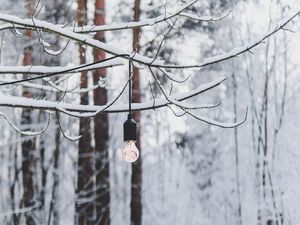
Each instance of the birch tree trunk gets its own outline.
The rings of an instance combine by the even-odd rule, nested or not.
[[[131,200],[130,204],[131,208],[131,225],[142,225],[142,198],[141,194],[142,190],[142,162],[140,157],[136,162],[132,164],[131,190]],[[132,100],[135,104],[141,102],[140,85],[140,72],[137,67],[133,67]],[[134,28],[133,31],[133,41],[132,46],[134,51],[139,52],[140,50],[140,43],[139,39],[141,32],[141,28]],[[136,111],[133,115],[138,125],[137,138],[136,146],[141,152],[141,140],[140,129],[141,115],[140,111]],[[135,0],[134,7],[134,21],[139,21],[141,12],[140,7],[141,0]]]
[[[100,113],[94,117],[94,129],[95,147],[96,179],[96,224],[102,225],[106,225],[110,224],[110,195],[109,172],[109,161],[108,148],[109,132],[109,128],[108,113]],[[94,25],[101,25],[105,24],[105,0],[95,0],[95,6]],[[94,90],[94,105],[102,105],[107,103],[107,90],[100,87]],[[94,84],[98,83],[99,79],[107,77],[107,72],[105,68],[95,70],[93,76],[93,80]],[[95,48],[93,52],[94,56],[94,61],[103,60],[105,57],[105,52]],[[94,37],[96,39],[102,42],[105,42],[105,37],[104,32],[97,32]]]

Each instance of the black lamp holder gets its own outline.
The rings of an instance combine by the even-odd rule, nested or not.
[[[124,141],[136,141],[137,139],[137,128],[135,120],[132,118],[132,114],[128,114],[128,118],[127,119],[124,123],[123,127],[124,137]]]

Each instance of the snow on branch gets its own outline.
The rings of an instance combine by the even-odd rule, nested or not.
[[[111,24],[101,25],[87,25],[80,27],[66,27],[66,25],[59,25],[60,27],[65,28],[71,30],[76,33],[91,33],[108,31],[112,31],[130,29],[141,27],[152,26],[169,20],[176,17],[185,17],[192,20],[211,22],[218,21],[226,18],[230,13],[230,12],[218,17],[210,16],[200,16],[189,13],[183,12],[191,6],[195,4],[199,0],[193,0],[179,8],[169,13],[166,13],[153,18],[149,18],[138,21],[127,22]],[[23,29],[26,27],[19,25],[15,25],[8,23],[9,24],[4,24],[0,26],[0,30],[11,29]],[[35,28],[30,28],[33,29]]]
[[[186,18],[194,20],[210,22],[217,21],[224,19],[230,14],[230,12],[218,17],[209,16],[203,17],[198,16],[191,13],[185,13],[184,11],[191,6],[195,4],[198,0],[194,0],[175,10],[170,13],[166,13],[162,15],[152,18],[144,19],[140,21],[135,21],[131,22],[114,24],[106,25],[94,26],[88,25],[81,27],[77,27],[73,28],[74,32],[81,33],[87,33],[103,31],[113,31],[118,30],[131,29],[139,27],[152,26],[165,21],[168,21],[173,18],[178,17],[186,17]]]
[[[99,83],[94,85],[90,85],[86,88],[80,88],[80,83],[76,83],[76,84],[69,88],[65,88],[61,86],[56,85],[54,82],[47,80],[49,81],[46,81],[49,85],[40,84],[28,82],[23,82],[17,83],[20,85],[24,87],[40,90],[52,92],[59,92],[77,94],[86,93],[94,90],[97,88],[101,87],[101,84]],[[11,79],[6,79],[8,78],[2,79],[0,77],[0,82],[4,82],[15,83],[19,80]]]
[[[140,21],[129,22],[125,23],[121,23],[109,25],[91,26],[89,25],[81,27],[76,27],[73,31],[80,33],[86,33],[102,31],[108,31],[119,30],[137,28],[137,27],[152,26],[159,23],[169,20],[177,16],[189,7],[195,4],[198,0],[193,0],[186,4],[180,8],[173,11],[174,12],[164,14],[154,18],[144,19]]]
[[[171,96],[167,96],[167,95],[162,86],[157,78],[154,74],[150,67],[149,66],[150,73],[151,71],[152,76],[156,82],[159,88],[167,101],[169,101],[169,103],[174,105],[180,108],[183,112],[183,114],[179,115],[175,113],[173,109],[169,107],[172,111],[175,116],[180,117],[186,114],[187,114],[200,121],[205,122],[212,125],[218,126],[224,128],[231,128],[236,127],[245,122],[246,121],[248,109],[247,108],[246,113],[244,118],[242,121],[233,123],[224,123],[207,118],[203,116],[197,116],[193,114],[188,110],[191,109],[198,109],[202,107],[186,104],[181,102]],[[210,107],[215,107],[219,105],[220,104],[215,104]]]
[[[285,26],[297,16],[300,12],[299,11],[293,15],[251,42],[238,48],[232,50],[219,55],[204,59],[203,61],[193,65],[186,65],[166,64],[165,61],[157,59],[157,53],[154,58],[150,58],[135,52],[133,53],[127,51],[92,38],[84,32],[80,32],[44,21],[33,19],[23,19],[13,15],[0,14],[0,20],[11,24],[14,29],[22,28],[25,29],[33,29],[39,32],[41,31],[60,35],[67,38],[104,51],[109,54],[114,55],[110,58],[107,58],[105,62],[96,62],[93,64],[80,65],[79,67],[69,67],[71,68],[57,67],[52,68],[39,66],[15,67],[0,67],[0,73],[15,73],[40,74],[41,76],[31,78],[24,80],[1,83],[0,85],[5,85],[29,81],[35,79],[39,79],[61,73],[72,73],[123,64],[122,58],[136,64],[146,65],[149,69],[165,97],[142,103],[136,103],[132,104],[132,110],[137,111],[153,109],[173,105],[177,107],[183,111],[183,115],[187,114],[199,120],[221,127],[234,127],[239,125],[245,121],[247,117],[247,111],[243,120],[237,123],[221,123],[202,116],[195,115],[189,111],[195,109],[215,107],[216,105],[193,106],[187,103],[181,101],[191,98],[215,87],[227,78],[221,78],[204,85],[192,91],[187,93],[168,95],[166,94],[151,69],[156,68],[171,80],[180,83],[186,80],[179,80],[165,69],[177,69],[198,68],[221,62],[238,56],[242,54],[250,51],[280,30],[285,30]],[[128,112],[128,104],[123,104],[115,105],[115,103],[123,93],[128,83],[123,88],[113,100],[105,105],[100,106],[71,104],[59,102],[54,102],[46,100],[36,100],[27,98],[3,96],[0,100],[0,106],[13,107],[17,107],[48,110],[57,112],[59,111],[71,116],[80,117],[89,117],[94,116],[98,113],[103,112],[111,113],[124,112]],[[165,21],[178,15],[184,16],[193,19],[209,21],[214,21],[222,19],[224,17],[202,19],[182,11],[197,1],[195,0],[172,14],[166,14],[158,20],[146,20],[133,23],[131,27],[138,26],[144,26]],[[8,29],[9,25],[3,24],[0,29]],[[88,31],[94,32],[94,28]],[[41,37],[40,41],[43,45],[43,41]],[[50,83],[49,88],[54,85]]]
[[[86,105],[70,104],[66,103],[49,101],[45,100],[37,100],[21,97],[6,96],[2,95],[0,98],[0,106],[11,107],[15,108],[17,107],[35,109],[39,109],[55,111],[60,111],[69,114],[68,112],[74,112],[83,113],[82,117],[86,113],[93,113],[99,111],[99,112],[103,111],[107,113],[111,113],[128,112],[128,104],[111,105],[109,108],[107,105],[100,106],[90,105]],[[183,101],[191,98],[209,90],[217,86],[227,78],[223,77],[202,85],[196,89],[189,92],[183,93],[179,93],[168,96],[172,99],[174,99],[177,101]],[[132,110],[135,111],[154,109],[166,106],[170,104],[168,100],[164,98],[156,99],[154,105],[153,101],[149,101],[142,103],[132,103]],[[80,113],[79,115],[74,114],[72,115],[80,117]]]
[[[23,19],[16,16],[4,14],[0,14],[0,20],[13,24],[36,29],[41,29],[45,32],[55,33],[60,35],[90,46],[94,48],[97,48],[115,56],[119,56],[127,59],[130,58],[134,61],[138,62],[142,64],[151,64],[151,63],[159,65],[163,65],[163,61],[154,60],[151,58],[143,56],[137,53],[133,54],[97,40],[96,40],[89,36],[85,34],[74,33],[73,31],[45,21],[37,20],[27,19]]]
[[[64,28],[59,25],[55,25],[45,21],[35,20],[34,19],[35,23],[30,19],[22,19],[16,16],[9,15],[5,14],[0,14],[0,20],[6,22],[27,28],[41,29],[45,32],[52,32],[71,39],[88,45],[94,48],[100,49],[110,54],[114,55],[118,55],[123,58],[131,60],[138,63],[153,67],[168,68],[180,69],[189,68],[198,68],[221,62],[238,56],[244,53],[249,52],[253,48],[260,44],[265,40],[273,35],[277,32],[282,29],[300,13],[299,11],[287,19],[280,23],[272,29],[271,29],[266,33],[255,40],[247,44],[220,55],[215,56],[208,58],[197,64],[189,65],[181,65],[165,64],[165,62],[161,60],[158,60],[141,55],[137,53],[133,54],[105,43],[99,41],[94,39],[87,35],[83,34],[75,33],[68,29]]]
[[[51,73],[47,73],[42,75],[33,77],[25,78],[18,80],[12,81],[8,81],[1,83],[0,82],[0,86],[5,86],[13,84],[16,84],[24,82],[30,81],[47,78],[59,75],[64,74],[71,72],[77,72],[81,69],[83,69],[87,67],[91,67],[91,69],[94,69],[93,66],[97,65],[97,64],[106,62],[118,57],[119,56],[114,56],[112,57],[103,59],[103,60],[93,62],[88,64],[84,64],[68,69],[62,70],[58,72]]]
[[[183,69],[188,68],[199,68],[211,65],[217,63],[222,62],[227,60],[238,56],[247,52],[250,52],[250,50],[264,42],[267,39],[276,33],[281,30],[285,30],[285,26],[289,23],[296,17],[300,14],[300,10],[294,14],[275,26],[267,32],[264,34],[258,37],[254,40],[240,47],[234,49],[228,52],[223,53],[206,59],[201,62],[202,63],[191,65],[160,65],[156,67],[165,68]],[[157,65],[153,65],[151,66],[155,66]]]
[[[115,58],[110,60],[103,62],[98,63],[94,65],[84,64],[80,65],[83,67],[80,69],[74,69],[74,68],[78,67],[74,65],[62,66],[56,66],[52,67],[44,66],[35,66],[31,65],[27,66],[0,66],[0,74],[26,74],[39,75],[43,75],[51,73],[59,73],[59,72],[68,70],[69,72],[67,73],[76,73],[84,71],[88,71],[102,68],[106,68],[110,67],[119,66],[124,64],[123,60],[119,58]]]

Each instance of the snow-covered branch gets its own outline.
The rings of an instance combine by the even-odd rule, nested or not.
[[[100,49],[110,54],[114,55],[118,55],[123,58],[130,59],[138,63],[153,67],[168,68],[180,69],[185,68],[198,68],[207,66],[212,64],[221,62],[240,55],[244,53],[249,51],[277,32],[282,29],[300,13],[299,11],[287,19],[277,25],[266,33],[255,40],[247,44],[240,47],[219,55],[208,58],[196,64],[190,65],[181,65],[165,64],[165,62],[161,60],[155,60],[151,58],[141,55],[137,53],[133,54],[129,52],[99,41],[94,39],[87,35],[83,34],[75,33],[68,29],[64,28],[59,25],[55,25],[47,22],[38,20],[24,19],[15,16],[4,14],[0,14],[0,20],[13,24],[30,28],[37,28],[42,30],[45,32],[52,32],[79,42],[84,43],[94,48]]]
[[[195,4],[198,0],[194,0],[189,2],[183,6],[175,10],[170,13],[168,13],[152,18],[144,19],[140,21],[135,21],[131,22],[114,24],[108,25],[93,26],[89,25],[81,27],[78,27],[74,28],[74,32],[82,33],[86,33],[104,31],[122,30],[126,29],[130,29],[139,27],[152,26],[159,23],[170,20],[171,19],[175,17],[180,16],[181,13],[189,7]]]
[[[134,61],[144,64],[150,64],[150,63],[158,65],[163,65],[163,62],[156,60],[153,63],[153,59],[148,57],[143,56],[137,53],[133,54],[130,52],[125,51],[113,46],[94,39],[88,35],[84,34],[75,33],[71,30],[63,28],[58,25],[55,25],[45,21],[37,20],[27,19],[23,19],[16,16],[4,14],[0,14],[0,20],[14,24],[20,25],[26,27],[43,30],[45,32],[50,32],[58,34],[67,38],[83,43],[92,47],[100,49],[110,54],[128,59],[129,58]]]
[[[24,87],[29,88],[46,91],[53,92],[59,92],[77,94],[86,93],[94,90],[97,88],[101,87],[101,84],[89,85],[89,87],[85,88],[79,88],[80,84],[78,83],[74,85],[72,86],[74,87],[65,88],[57,85],[50,81],[47,81],[48,85],[41,84],[29,82],[22,82],[18,84]],[[0,77],[0,82],[15,82],[19,80],[11,79],[6,79],[8,78],[2,79]]]
[[[88,71],[97,69],[110,67],[119,66],[124,64],[123,60],[119,58],[115,58],[110,60],[93,65],[83,64],[81,69],[72,69],[78,67],[74,65],[62,66],[55,66],[51,67],[45,66],[32,66],[34,65],[26,66],[0,66],[0,74],[26,74],[39,75],[43,75],[51,73],[60,73],[58,72],[69,70],[68,74],[69,73],[76,73],[84,71]]]
[[[222,20],[228,16],[230,12],[218,17],[210,16],[199,16],[191,13],[183,12],[191,6],[195,4],[199,0],[193,0],[178,8],[168,13],[157,16],[158,17],[144,19],[140,21],[125,22],[119,23],[110,24],[102,25],[87,25],[80,27],[66,27],[66,25],[59,25],[60,27],[68,29],[76,33],[91,33],[109,31],[123,30],[127,29],[131,29],[139,27],[153,26],[160,23],[167,21],[173,18],[180,17],[185,17],[192,20],[211,22],[216,21]],[[18,25],[14,25],[9,23],[8,24],[4,24],[0,26],[0,30],[11,29],[23,29],[26,27]]]
[[[19,107],[24,108],[39,109],[55,111],[70,112],[89,113],[93,113],[99,111],[103,111],[109,113],[128,112],[128,104],[111,105],[108,109],[106,104],[102,106],[88,105],[83,105],[53,102],[54,101],[40,100],[36,100],[22,97],[2,96],[0,99],[0,106],[11,107]],[[203,85],[198,88],[189,92],[185,93],[174,94],[168,97],[177,101],[183,101],[198,95],[211,89],[217,86],[227,78],[223,77]],[[149,110],[158,108],[163,107],[170,104],[170,102],[164,98],[156,99],[153,104],[153,100],[142,103],[132,103],[132,111]]]

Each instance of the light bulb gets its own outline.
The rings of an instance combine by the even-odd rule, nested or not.
[[[138,159],[139,155],[139,151],[136,146],[135,143],[135,141],[131,140],[125,142],[125,145],[123,149],[122,156],[123,154],[123,159],[128,162],[134,162]]]

